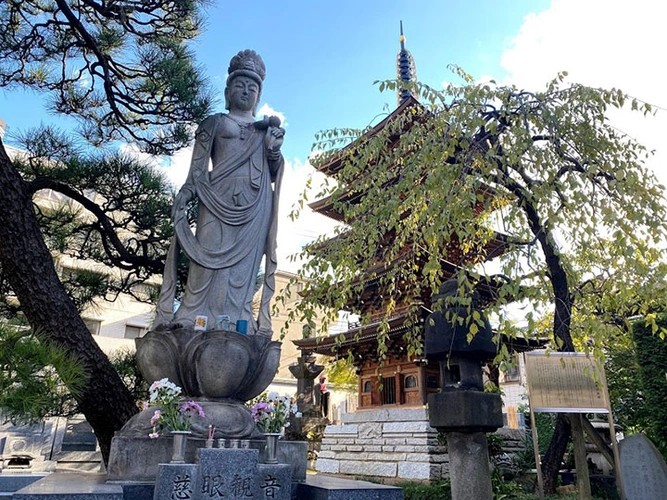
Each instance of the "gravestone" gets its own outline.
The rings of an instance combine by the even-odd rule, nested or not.
[[[160,464],[158,467],[158,473],[153,498],[154,500],[171,499],[188,500],[196,498],[199,490],[198,482],[198,467],[193,464]]]
[[[258,464],[255,480],[255,485],[254,498],[281,500],[290,500],[292,495],[292,489],[291,466],[286,464]]]
[[[199,474],[200,496],[196,497],[201,499],[234,498],[244,498],[250,496],[253,491],[253,484],[258,462],[258,451],[251,449],[201,449],[200,453]]]
[[[667,498],[667,464],[658,450],[644,434],[636,434],[624,439],[620,443],[620,458],[621,472],[624,492],[627,500],[661,500]]]

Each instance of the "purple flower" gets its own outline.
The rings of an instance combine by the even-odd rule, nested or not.
[[[264,402],[259,402],[254,404],[251,410],[251,414],[254,420],[256,421],[262,417],[263,415],[267,415],[273,412],[273,408],[271,404]]]
[[[193,416],[197,416],[201,418],[205,418],[205,414],[202,407],[197,403],[193,401],[187,401],[181,406],[180,411],[182,414],[189,417]]]

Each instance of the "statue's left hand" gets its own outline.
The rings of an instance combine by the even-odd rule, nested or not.
[[[285,131],[282,127],[276,127],[270,126],[267,130],[265,138],[265,145],[267,152],[271,153],[275,153],[279,152],[283,142]]]

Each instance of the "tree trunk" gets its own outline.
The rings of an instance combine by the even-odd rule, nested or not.
[[[115,432],[138,410],[129,391],[122,382],[106,356],[95,342],[57,276],[52,257],[44,242],[25,183],[9,158],[0,140],[0,212],[2,216],[0,227],[0,264],[21,306],[22,311],[33,329],[41,331],[55,343],[65,348],[83,367],[87,376],[83,389],[76,397],[80,409],[92,427],[99,443],[105,465],[108,461],[111,441]]]
[[[573,300],[569,287],[567,275],[547,223],[542,222],[536,209],[529,201],[529,197],[523,194],[523,207],[526,213],[531,230],[539,242],[544,255],[554,295],[554,317],[553,332],[554,340],[559,342],[558,351],[563,352],[571,352],[575,351],[571,333],[571,319]],[[571,429],[567,416],[563,414],[558,414],[553,436],[542,461],[542,470],[545,493],[554,493],[557,485],[558,472],[571,435]]]
[[[563,352],[571,352],[575,351],[570,329],[571,325],[572,300],[566,274],[558,255],[550,245],[546,253],[547,263],[554,292],[555,305],[554,310],[554,325],[553,329],[554,339],[561,342],[558,351]],[[553,436],[542,462],[542,470],[545,494],[555,493],[558,479],[558,474],[571,434],[571,427],[567,415],[558,413]]]
[[[542,470],[545,493],[552,494],[556,491],[558,476],[563,457],[566,451],[571,434],[571,429],[567,414],[559,413],[557,417],[553,435],[542,461]]]

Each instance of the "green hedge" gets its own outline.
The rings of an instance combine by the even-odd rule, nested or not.
[[[640,367],[641,386],[645,402],[644,415],[646,419],[646,429],[648,436],[667,458],[667,406],[665,402],[667,398],[667,341],[654,333],[652,326],[647,324],[642,320],[634,323],[632,327],[633,337],[636,346],[637,360]],[[657,318],[656,322],[659,327],[667,328],[667,315],[663,314]]]

